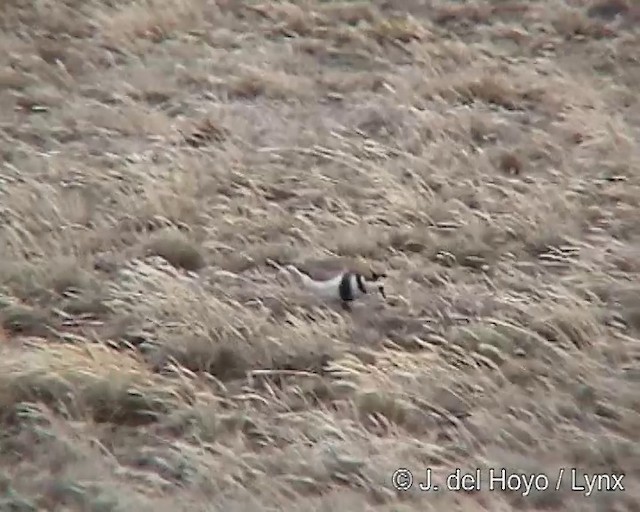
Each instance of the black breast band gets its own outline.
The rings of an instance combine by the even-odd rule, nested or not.
[[[340,282],[339,287],[339,293],[341,300],[346,302],[354,300],[353,290],[351,289],[351,285],[350,280],[352,273],[348,272],[345,272]]]
[[[341,299],[346,302],[355,300],[354,291],[351,287],[351,277],[355,275],[358,288],[363,295],[367,293],[364,283],[363,277],[361,274],[350,272],[346,272],[343,276],[340,282],[339,287],[339,294]]]

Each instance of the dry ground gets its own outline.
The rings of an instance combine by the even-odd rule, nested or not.
[[[326,510],[442,511],[515,510],[640,511],[640,143],[640,12],[628,2],[578,0],[278,2],[192,0],[4,0],[0,9],[0,252],[0,510],[172,511]],[[389,269],[389,304],[372,297],[349,314],[317,302],[277,280],[267,260],[285,262],[327,253],[353,257]],[[429,466],[438,477],[454,468],[498,468],[549,476],[551,489],[534,492],[394,492],[390,475],[399,466],[421,473]],[[598,492],[587,498],[564,483],[555,491],[555,477],[560,467],[591,473],[624,472],[626,492]]]

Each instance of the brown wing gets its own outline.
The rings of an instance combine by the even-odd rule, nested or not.
[[[370,267],[362,262],[354,260],[353,258],[341,257],[333,258],[318,258],[306,260],[295,265],[301,270],[308,274],[312,278],[318,280],[327,280],[332,278],[347,271],[359,273],[368,278],[372,276],[372,271]]]
[[[344,261],[337,259],[325,258],[327,259],[320,258],[316,259],[311,259],[295,264],[299,269],[315,280],[329,280],[345,272],[348,268]]]

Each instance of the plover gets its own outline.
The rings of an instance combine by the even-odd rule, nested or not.
[[[339,300],[343,308],[349,311],[353,301],[369,293],[377,291],[386,300],[385,290],[383,280],[387,274],[377,272],[341,258],[331,259],[327,258],[307,261],[303,263],[285,265],[283,269],[297,280],[304,288],[325,299]]]

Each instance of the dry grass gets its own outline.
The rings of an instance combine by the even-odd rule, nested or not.
[[[638,9],[632,2],[610,0],[302,2],[212,0],[6,1],[0,22],[0,152],[0,508],[8,510],[173,511],[192,510],[512,510],[631,511],[640,509],[640,363],[640,77]],[[390,475],[400,466],[421,475],[428,466],[438,478],[454,469],[497,468],[549,476],[552,488],[559,468],[625,473],[625,492],[598,492],[588,498],[568,486],[533,492],[395,492]],[[363,302],[350,314],[320,303],[279,281],[270,264],[329,253],[357,258],[388,270],[390,303]]]

